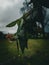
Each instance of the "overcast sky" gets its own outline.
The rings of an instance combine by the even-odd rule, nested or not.
[[[5,34],[12,33],[10,34],[15,34],[16,33],[18,29],[18,25],[16,24],[15,26],[11,27],[3,27],[5,26],[0,27],[0,30]]]
[[[21,14],[20,13],[20,8],[24,6],[23,5],[24,0],[0,0],[0,26],[4,26],[9,23],[21,17],[23,15]]]

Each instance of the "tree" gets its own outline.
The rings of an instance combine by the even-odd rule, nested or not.
[[[28,13],[28,11],[30,8],[29,4],[28,6],[29,0],[25,0],[25,2],[23,2],[23,6],[20,10],[24,15],[27,11]]]
[[[4,36],[3,32],[0,31],[0,40],[4,40],[5,38],[5,34]]]

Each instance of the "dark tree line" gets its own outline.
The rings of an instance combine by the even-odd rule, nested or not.
[[[0,40],[4,40],[5,38],[5,34],[2,34],[4,33],[0,31]]]

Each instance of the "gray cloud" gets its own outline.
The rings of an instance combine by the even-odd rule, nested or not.
[[[5,34],[11,33],[12,34],[16,33],[18,29],[18,25],[16,24],[15,26],[11,27],[3,27],[5,26],[1,27],[0,26],[0,31],[1,31]]]
[[[4,25],[2,26],[4,26],[9,23],[17,19],[23,15],[21,14],[20,13],[20,8],[23,7],[23,1],[25,0],[18,0],[20,2],[14,3],[13,2],[17,0],[9,0],[7,1],[9,1],[13,3],[13,4],[12,6],[8,6],[5,8],[1,8],[0,6],[0,26]]]

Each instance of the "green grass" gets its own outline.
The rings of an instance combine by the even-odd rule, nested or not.
[[[29,58],[33,57],[35,60],[36,58],[35,62],[36,60],[40,61],[46,57],[45,55],[47,55],[49,58],[49,40],[45,40],[39,39],[35,40],[37,39],[32,40],[34,39],[29,39],[28,42],[28,49],[25,49],[24,53],[24,57],[25,56]],[[9,59],[11,59],[17,56],[18,56],[18,52],[17,48],[16,43],[15,41],[11,43],[7,40],[2,40],[4,41],[0,41],[0,63],[2,63],[8,60]],[[21,56],[21,51],[20,46],[19,44],[19,53]],[[31,62],[30,59],[29,61]],[[40,55],[39,56],[39,54],[40,54]]]

